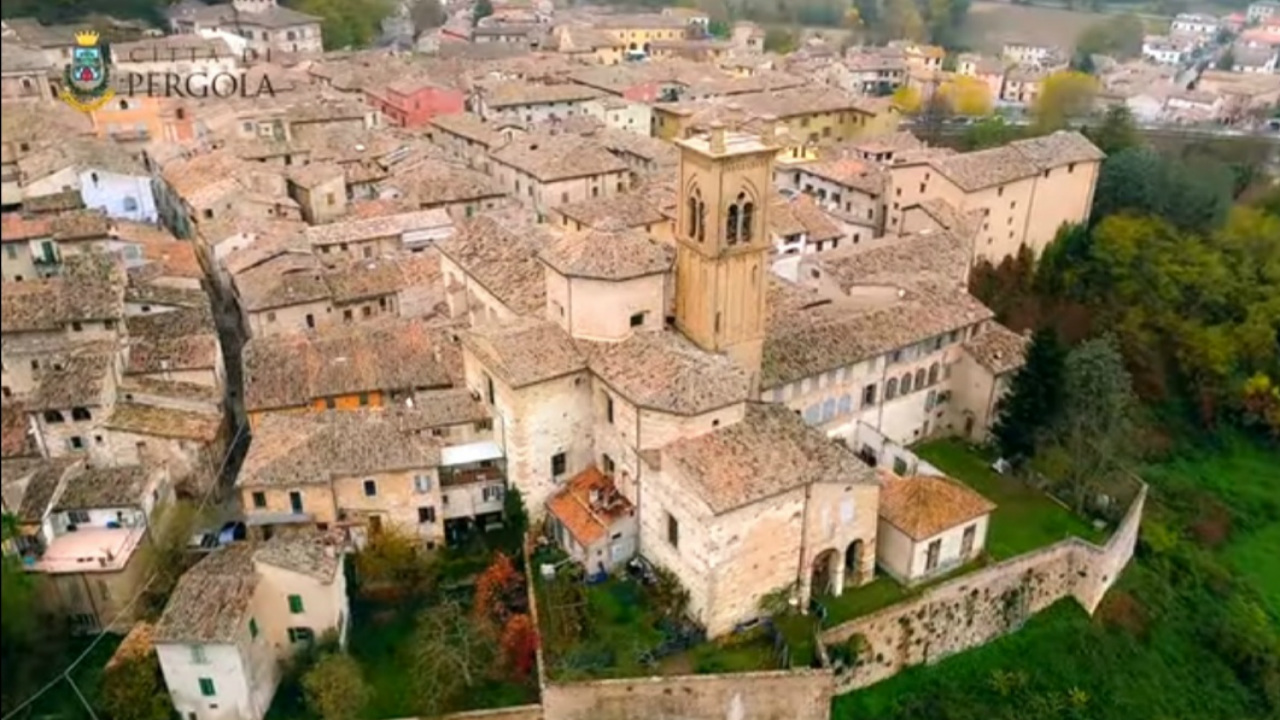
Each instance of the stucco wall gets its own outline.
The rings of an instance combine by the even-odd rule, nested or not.
[[[837,692],[845,693],[877,683],[910,666],[935,662],[960,651],[976,647],[1019,628],[1027,618],[1066,597],[1073,597],[1091,614],[1133,555],[1147,490],[1143,486],[1110,540],[1101,547],[1075,537],[1011,559],[931,588],[915,599],[835,627],[822,633],[822,641],[829,646],[844,643],[857,634],[865,638],[868,648],[854,668],[836,674]]]
[[[808,670],[614,680],[563,684],[547,683],[542,690],[544,717],[552,720],[827,720],[834,686],[829,671]]]

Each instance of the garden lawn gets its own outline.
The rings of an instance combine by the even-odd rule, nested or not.
[[[1107,536],[1045,494],[1015,477],[997,474],[990,467],[993,460],[954,438],[928,442],[912,448],[915,453],[952,477],[965,483],[997,505],[996,510],[992,513],[985,548],[994,560],[1001,561],[1052,544],[1071,536],[1075,536],[1098,543],[1104,542]]]
[[[67,682],[62,682],[46,693],[20,713],[15,714],[15,720],[27,718],[34,720],[42,718],[56,718],[60,720],[96,720],[97,716],[90,714]],[[77,665],[72,674],[78,690],[96,706],[105,666],[114,654],[123,639],[121,635],[109,634],[94,646],[87,656]],[[68,647],[68,658],[60,663],[69,662],[71,658],[78,657],[93,638],[76,638]]]
[[[828,613],[826,624],[831,627],[852,619],[873,613],[908,598],[908,590],[889,577],[883,575],[870,583],[856,588],[848,588],[838,597],[827,595],[819,598],[818,602],[825,607]]]

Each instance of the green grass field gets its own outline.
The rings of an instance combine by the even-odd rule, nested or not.
[[[956,439],[945,439],[922,444],[912,449],[921,457],[956,479],[965,483],[996,504],[997,508],[992,514],[985,547],[993,559],[999,561],[1043,547],[1071,536],[1076,536],[1095,542],[1105,542],[1105,534],[1097,531],[1087,522],[1041,492],[1014,477],[999,475],[989,467],[993,460]]]

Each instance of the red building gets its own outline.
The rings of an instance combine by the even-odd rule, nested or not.
[[[460,90],[436,85],[424,80],[400,80],[375,91],[366,91],[367,101],[381,112],[393,123],[402,127],[416,127],[425,125],[432,118],[438,115],[464,112],[465,94]]]

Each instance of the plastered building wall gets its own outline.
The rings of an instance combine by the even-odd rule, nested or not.
[[[564,684],[546,683],[542,691],[544,717],[548,720],[790,720],[825,720],[829,717],[833,686],[831,673],[823,670],[808,670],[614,680]]]

